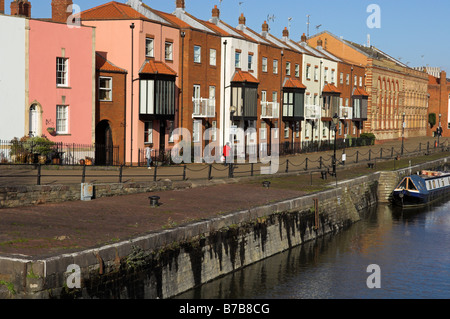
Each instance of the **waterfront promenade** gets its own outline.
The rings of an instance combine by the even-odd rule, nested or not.
[[[249,177],[209,181],[188,182],[178,190],[160,191],[150,194],[160,196],[160,207],[152,208],[149,204],[149,193],[100,198],[90,201],[77,201],[24,207],[0,209],[0,254],[7,256],[19,256],[36,257],[76,251],[125,240],[153,231],[159,231],[192,222],[232,212],[301,196],[305,194],[333,187],[335,178],[324,180],[317,174],[312,180],[310,174],[294,174],[274,176],[266,176],[262,179]],[[366,162],[339,167],[337,180],[349,179],[381,170],[392,169],[394,160],[386,160],[378,163],[375,169],[369,169]],[[415,164],[450,155],[440,151],[427,156],[419,155],[414,158],[404,158],[397,161],[397,167],[409,165],[411,159]],[[264,180],[271,180],[271,186],[267,189],[260,184]],[[411,140],[404,144],[411,148],[418,144]],[[305,155],[290,157],[293,161],[302,159],[297,158]],[[385,143],[385,147],[392,144]]]

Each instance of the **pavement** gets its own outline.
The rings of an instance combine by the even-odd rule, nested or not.
[[[148,193],[95,199],[91,201],[80,201],[40,205],[36,206],[0,209],[0,255],[34,258],[72,252],[125,240],[148,233],[174,227],[197,220],[205,219],[231,212],[297,197],[329,187],[333,180],[323,180],[316,176],[312,179],[309,174],[282,176],[266,176],[272,183],[270,188],[262,187],[261,178],[236,180],[231,183],[215,184],[177,190],[155,192],[150,194],[160,196],[160,207],[150,207]],[[339,168],[338,175],[340,180],[355,177],[371,172],[366,162]],[[309,159],[330,156],[330,151],[313,154],[305,154],[283,158],[280,163],[289,159],[290,163],[299,165],[307,156]],[[373,153],[399,146],[396,142],[388,142],[381,145],[370,146]],[[193,164],[191,174],[188,178],[201,179],[200,170],[203,164]],[[427,139],[405,141],[405,149],[416,149],[419,143],[426,143]],[[150,174],[146,168],[132,168],[134,176],[138,176],[140,172]],[[369,148],[357,148],[362,153],[366,152]],[[347,154],[353,154],[357,149],[347,150]],[[64,181],[71,181],[69,177],[62,176]],[[427,156],[422,156],[422,161],[428,161]],[[386,162],[385,166],[390,168],[392,163]],[[166,173],[176,169],[168,167]],[[448,155],[436,153],[434,156]],[[224,166],[218,165],[218,169]]]

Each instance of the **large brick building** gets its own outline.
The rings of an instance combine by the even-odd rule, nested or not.
[[[428,108],[428,113],[430,117],[435,119],[435,123],[430,124],[428,120],[427,131],[427,136],[435,136],[438,128],[442,128],[442,137],[450,137],[450,115],[449,110],[450,102],[450,80],[446,78],[446,71],[440,71],[438,77],[434,75],[429,74],[428,91],[429,95]]]
[[[324,49],[345,60],[365,67],[365,80],[366,90],[369,96],[368,101],[368,120],[364,125],[364,131],[374,133],[379,140],[400,138],[404,132],[405,137],[426,136],[427,116],[428,76],[423,72],[412,69],[373,46],[363,46],[338,37],[329,32],[325,31],[308,38],[309,45],[316,46],[317,39],[322,38],[325,44]]]

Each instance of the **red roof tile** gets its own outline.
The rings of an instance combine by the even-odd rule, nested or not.
[[[302,82],[297,79],[287,78],[286,79],[283,86],[285,88],[295,88],[306,89],[306,86],[301,83]]]
[[[232,82],[244,82],[259,83],[259,81],[252,75],[248,72],[239,70],[237,71],[236,71],[232,80]]]
[[[112,1],[103,5],[98,6],[81,12],[81,20],[98,20],[121,19],[147,19],[146,17],[127,5],[119,2]]]
[[[323,91],[325,93],[341,93],[341,91],[333,84],[328,83],[324,86]]]
[[[144,4],[143,5],[144,7],[150,10],[159,15],[163,18],[167,20],[171,23],[181,28],[190,28],[191,26],[177,17],[172,14],[167,13],[160,11],[152,9],[151,8]]]
[[[141,68],[139,73],[154,74],[160,74],[171,75],[175,76],[178,74],[166,64],[163,62],[151,60],[147,60],[149,61],[145,61]]]
[[[353,94],[355,96],[369,96],[369,95],[364,89],[360,88],[356,88]]]
[[[120,68],[116,66],[101,55],[98,53],[96,53],[96,69],[100,71],[109,72],[115,72],[126,73],[128,72],[124,69]]]

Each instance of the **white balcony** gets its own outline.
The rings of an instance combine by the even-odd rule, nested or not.
[[[279,116],[279,103],[275,102],[261,102],[262,109],[261,114],[261,118],[269,118],[267,119],[278,118]]]
[[[317,120],[321,118],[321,110],[319,105],[305,105],[305,119],[308,120]]]
[[[195,98],[192,99],[193,103],[193,113],[192,117],[195,118],[214,118],[215,116],[215,99]]]
[[[339,115],[340,119],[344,119],[351,120],[353,119],[353,111],[352,107],[345,107],[341,106],[340,109],[340,113]]]

